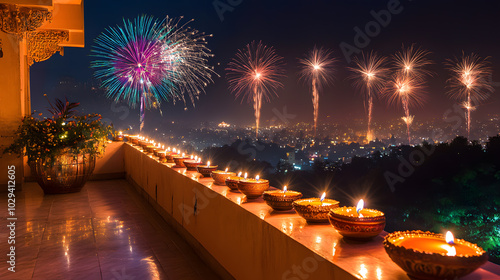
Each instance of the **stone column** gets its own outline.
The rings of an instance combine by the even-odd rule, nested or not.
[[[33,51],[30,51],[28,40],[33,37],[27,35],[37,33],[36,29],[40,27],[44,22],[51,19],[52,15],[47,9],[21,7],[17,5],[9,4],[0,4],[0,34],[1,46],[3,55],[0,60],[0,153],[3,153],[3,149],[12,143],[17,128],[20,124],[23,117],[31,113],[29,70],[29,62],[31,66],[32,61],[39,61]],[[6,191],[8,183],[8,167],[15,166],[15,175],[16,189],[20,191],[24,178],[24,160],[17,155],[0,155],[0,192]]]

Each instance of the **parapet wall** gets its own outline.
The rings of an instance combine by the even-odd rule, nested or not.
[[[273,211],[261,198],[246,202],[244,195],[237,192],[231,192],[228,187],[212,185],[212,178],[198,178],[198,173],[172,168],[170,164],[160,163],[134,146],[127,144],[123,144],[126,177],[142,194],[149,202],[198,252],[210,264],[225,278],[248,279],[279,279],[288,280],[311,279],[409,279],[402,269],[392,262],[385,252],[382,243],[384,233],[368,243],[347,243],[329,224],[317,225],[309,225],[292,210],[282,213]],[[489,263],[463,279],[500,279],[499,266]]]

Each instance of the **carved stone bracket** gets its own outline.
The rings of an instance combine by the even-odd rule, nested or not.
[[[9,4],[0,4],[0,29],[4,32],[17,35],[24,36],[24,33],[36,30],[39,27],[46,21],[52,21],[52,12],[46,9],[39,8],[35,8],[21,7],[17,5]]]
[[[30,66],[35,62],[43,61],[49,59],[52,55],[58,51],[63,55],[63,47],[59,46],[59,44],[69,39],[69,31],[49,30],[42,30],[44,31],[28,32],[27,35],[27,43],[28,47],[27,60]]]

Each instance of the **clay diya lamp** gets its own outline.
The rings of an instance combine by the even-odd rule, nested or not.
[[[168,152],[167,151],[166,156],[167,163],[172,163],[176,162],[174,161],[174,157],[178,155],[172,152]]]
[[[150,141],[147,138],[143,139],[145,138],[141,139],[140,138],[138,145],[139,143],[139,146],[143,148],[143,149],[149,145],[150,145]]]
[[[138,136],[131,136],[129,139],[130,142],[134,145],[139,145],[139,140]]]
[[[487,262],[488,258],[488,254],[482,248],[477,245],[467,241],[459,239],[454,239],[453,235],[450,231],[445,235],[420,231],[398,231],[386,235],[384,242],[384,248],[391,259],[407,273],[410,278],[417,279],[457,279],[469,274]]]
[[[207,165],[200,166],[202,165],[197,166],[197,171],[204,177],[210,177],[212,172],[216,170],[218,166],[216,165],[210,165],[210,160],[209,162],[208,160]]]
[[[118,135],[113,138],[113,141],[115,141],[119,142],[124,140],[124,134],[123,136],[122,131],[120,131]]]
[[[159,142],[155,149],[153,149],[154,156],[159,157],[159,153],[164,153],[165,151],[165,150],[164,146],[161,146]]]
[[[293,207],[295,211],[309,223],[328,223],[328,213],[333,209],[339,207],[339,201],[331,199],[325,199],[326,193],[323,193],[322,198],[313,198],[299,199],[292,202]]]
[[[187,171],[197,171],[197,168],[198,166],[204,164],[201,161],[201,157],[200,159],[196,158],[197,159],[190,158],[192,159],[185,160],[184,163],[185,167],[186,165]]]
[[[154,151],[155,148],[156,150],[156,146],[152,144],[149,145],[148,144],[145,148],[144,146],[144,152],[149,153],[153,153]]]
[[[269,189],[269,181],[265,179],[261,179],[257,175],[255,179],[250,178],[248,179],[244,178],[238,181],[237,186],[238,190],[242,193],[245,194],[248,199],[255,199],[260,197],[263,193]]]
[[[236,173],[232,172],[228,172],[228,171],[227,167],[225,171],[220,170],[216,170],[211,173],[211,176],[214,180],[214,184],[223,186],[226,185],[226,179],[236,176]]]
[[[238,191],[238,182],[242,179],[244,179],[241,175],[242,172],[239,172],[238,176],[233,176],[226,178],[225,182],[226,186],[227,186],[233,191]]]
[[[163,163],[167,162],[166,155],[167,152],[165,151],[161,152],[156,153],[158,154],[158,160],[162,163]]]
[[[293,208],[292,202],[296,200],[301,198],[302,196],[301,192],[287,190],[285,185],[283,190],[279,190],[265,191],[263,194],[263,198],[266,203],[274,210],[279,211],[287,211]]]
[[[184,165],[184,161],[190,159],[189,157],[186,157],[184,153],[182,155],[178,156],[174,156],[173,159],[175,163],[174,168],[182,168],[187,167]]]
[[[332,209],[329,213],[328,218],[330,223],[337,231],[340,234],[345,238],[359,240],[369,240],[379,235],[385,227],[386,223],[386,219],[383,212],[373,209],[364,209],[364,201],[361,199],[357,205],[357,207],[340,207]]]

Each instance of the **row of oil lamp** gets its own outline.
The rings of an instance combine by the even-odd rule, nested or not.
[[[255,199],[262,196],[265,202],[275,211],[288,211],[293,209],[310,224],[329,222],[344,238],[363,242],[372,239],[377,236],[384,230],[386,219],[383,212],[373,209],[364,208],[364,200],[360,200],[356,207],[339,207],[339,201],[331,199],[326,199],[326,192],[319,198],[303,198],[300,192],[288,190],[286,186],[281,190],[269,190],[269,181],[258,176],[249,179],[247,174],[231,172],[227,170],[217,170],[218,165],[211,165],[209,160],[206,165],[201,162],[201,158],[186,155],[179,150],[167,148],[160,144],[141,136],[125,136],[129,142],[142,147],[144,152],[154,154],[161,163],[175,163],[174,168],[185,168],[189,171],[196,171],[205,177],[211,177],[216,185],[225,185],[233,191],[239,191],[246,195],[247,199]],[[385,235],[383,244],[386,251],[392,260],[407,272],[410,277],[421,279],[453,279],[469,274],[487,261],[488,255],[484,250],[475,244],[459,239],[454,239],[452,232],[447,232],[446,237],[441,234],[419,231],[399,231]]]

